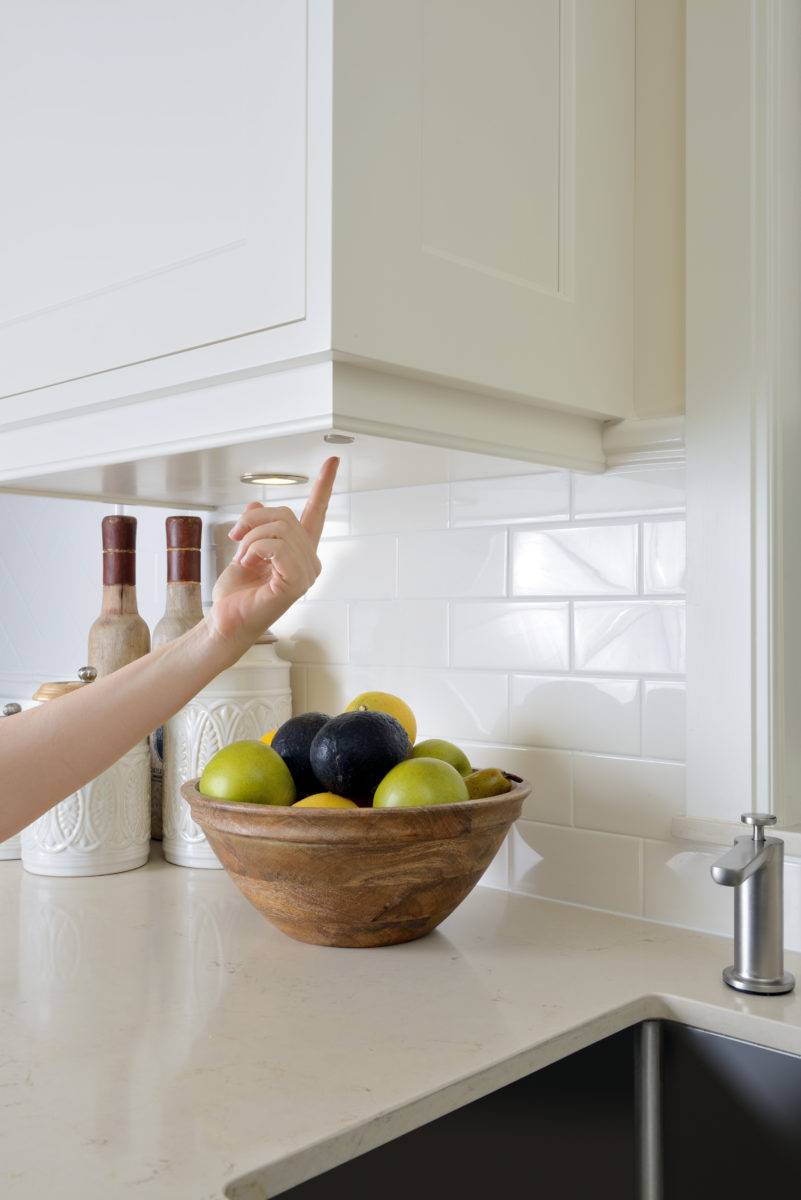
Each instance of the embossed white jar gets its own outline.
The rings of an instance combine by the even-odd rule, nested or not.
[[[273,640],[253,645],[232,667],[222,672],[200,693],[164,725],[164,761],[162,809],[164,857],[175,865],[217,868],[221,866],[202,832],[192,819],[189,806],[181,794],[181,785],[190,779],[199,777],[210,758],[229,742],[244,739],[257,739],[280,725],[292,715],[289,663],[279,657]]]
[[[144,739],[93,781],[60,802],[21,832],[21,855],[23,868],[34,874],[60,876],[82,876],[111,874],[136,868],[148,862],[150,847],[150,757],[148,741]],[[38,703],[53,702],[66,693],[90,684],[97,674],[93,667],[84,667],[79,673],[79,679],[42,685],[32,699]]]
[[[143,740],[98,777],[62,801],[23,830],[21,854],[24,869],[34,874],[66,876],[102,875],[130,870],[143,865],[148,861],[150,849],[150,756],[148,740]]]

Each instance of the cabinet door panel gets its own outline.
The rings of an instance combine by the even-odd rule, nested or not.
[[[6,395],[303,319],[305,297],[306,6],[287,0],[233,0],[225,5],[153,0],[104,5],[83,0],[63,6],[44,0],[16,0],[6,14],[1,70],[5,182],[0,239],[3,266],[0,298],[0,394]]]
[[[602,416],[628,416],[633,412],[634,93],[634,0],[499,0],[491,5],[482,0],[350,0],[335,11],[336,57],[334,95],[334,348]]]

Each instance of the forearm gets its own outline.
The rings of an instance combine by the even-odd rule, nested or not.
[[[0,722],[0,759],[3,769],[3,798],[0,804],[0,841],[4,840],[94,778],[176,712],[247,648],[247,640],[225,642],[211,635],[206,621],[201,621],[193,630],[117,671],[64,696]]]
[[[229,534],[239,544],[235,557],[215,585],[211,610],[191,631],[121,669],[65,696],[0,722],[0,761],[3,779],[3,796],[0,800],[0,841],[4,840],[100,774],[188,702],[221,671],[238,660],[248,647],[312,585],[321,567],[316,553],[339,460],[331,457],[323,464],[299,522],[288,508],[268,509],[257,503],[249,505]]]

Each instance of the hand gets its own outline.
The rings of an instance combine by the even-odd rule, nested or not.
[[[329,458],[322,466],[299,521],[287,507],[268,508],[257,502],[249,504],[228,535],[239,544],[234,559],[219,577],[213,591],[213,606],[205,618],[214,638],[241,640],[250,644],[308,590],[320,573],[321,567],[316,551],[318,546],[339,462],[338,458]]]

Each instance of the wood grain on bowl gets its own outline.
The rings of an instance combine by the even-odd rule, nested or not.
[[[531,786],[523,780],[504,795],[460,803],[388,809],[309,809],[217,801],[201,794],[194,779],[181,788],[194,818],[224,867],[246,897],[272,924],[294,939],[321,945],[358,947],[387,946],[426,935],[456,908],[482,876],[520,812]]]

